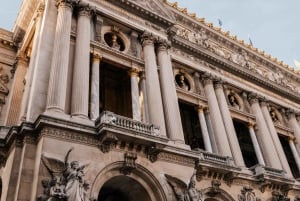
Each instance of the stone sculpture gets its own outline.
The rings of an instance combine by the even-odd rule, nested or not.
[[[171,186],[175,194],[178,201],[202,201],[203,199],[202,200],[203,195],[202,192],[195,188],[196,183],[195,174],[193,174],[188,185],[186,185],[186,183],[179,179],[166,174],[165,177],[166,177],[168,182]]]
[[[88,201],[87,194],[87,190],[89,189],[89,185],[87,181],[85,181],[84,176],[84,170],[87,165],[80,165],[78,161],[74,161],[70,162],[68,160],[70,154],[73,149],[72,147],[67,153],[64,161],[53,157],[50,157],[45,154],[42,155],[42,160],[44,165],[45,165],[52,177],[51,179],[41,181],[44,188],[44,193],[37,198],[38,201]]]

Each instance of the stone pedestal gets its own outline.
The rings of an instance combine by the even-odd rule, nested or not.
[[[166,123],[167,131],[169,138],[175,142],[184,143],[184,137],[181,120],[178,102],[174,80],[172,65],[170,56],[168,52],[169,44],[165,41],[159,41],[158,45],[157,50],[158,63],[160,67],[160,80],[162,92],[162,97],[165,115],[165,119]]]
[[[58,1],[58,14],[57,18],[56,31],[54,43],[53,55],[52,59],[50,76],[49,81],[49,85],[47,103],[46,109],[49,113],[51,111],[63,113],[65,112],[65,106],[67,85],[68,65],[69,60],[70,36],[71,26],[72,12],[73,8],[72,1]]]
[[[76,46],[75,53],[75,58],[73,76],[72,88],[71,111],[71,115],[74,116],[84,118],[88,118],[89,96],[89,90],[90,60],[89,62],[90,54],[90,26],[91,22],[90,21],[91,11],[89,5],[79,5],[78,19],[77,26]]]
[[[154,49],[154,37],[149,33],[145,32],[142,36],[142,43],[144,54],[145,67],[146,85],[148,103],[149,111],[149,115],[150,123],[152,123],[160,127],[160,133],[162,136],[166,136],[166,130],[164,116],[164,112],[162,104],[161,93],[159,81],[156,61],[156,57]]]

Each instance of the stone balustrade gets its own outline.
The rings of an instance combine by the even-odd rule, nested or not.
[[[133,120],[133,119],[118,115],[108,111],[105,111],[100,114],[100,116],[96,122],[96,126],[98,127],[104,125],[108,125],[113,126],[117,128],[125,129],[129,131],[137,132],[148,135],[152,136],[156,136],[159,137],[160,135],[160,129],[159,127],[152,124],[147,124],[139,121]]]

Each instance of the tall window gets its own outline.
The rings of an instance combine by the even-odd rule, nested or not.
[[[295,161],[294,156],[291,149],[289,144],[289,140],[288,137],[281,135],[279,135],[279,139],[283,148],[285,154],[289,165],[292,173],[295,179],[300,177],[300,174],[297,165]]]
[[[243,157],[246,167],[251,167],[257,164],[258,164],[258,162],[253,145],[252,141],[250,136],[249,129],[246,125],[246,124],[242,122],[235,119],[233,119],[233,121],[239,144],[240,146]]]
[[[190,145],[191,149],[201,149],[205,150],[199,120],[197,112],[194,106],[181,102],[179,102],[179,105],[181,118],[183,129],[185,141],[186,145]]]
[[[131,90],[130,77],[127,70],[120,68],[108,63],[102,63],[100,69],[100,112],[107,110],[116,113],[116,114],[132,118]]]

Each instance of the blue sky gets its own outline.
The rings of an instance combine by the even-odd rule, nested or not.
[[[197,17],[205,17],[207,21],[218,25],[218,17],[222,22],[222,29],[229,31],[234,35],[237,35],[239,39],[243,39],[248,42],[248,34],[250,36],[254,46],[283,61],[291,66],[294,66],[294,59],[300,61],[300,0],[231,0],[177,0],[179,7],[188,7],[188,11],[197,13]],[[1,1],[0,14],[0,27],[10,30],[12,29],[14,23],[20,6],[21,0],[7,0],[2,2]],[[174,2],[174,0],[169,0],[170,2]]]

